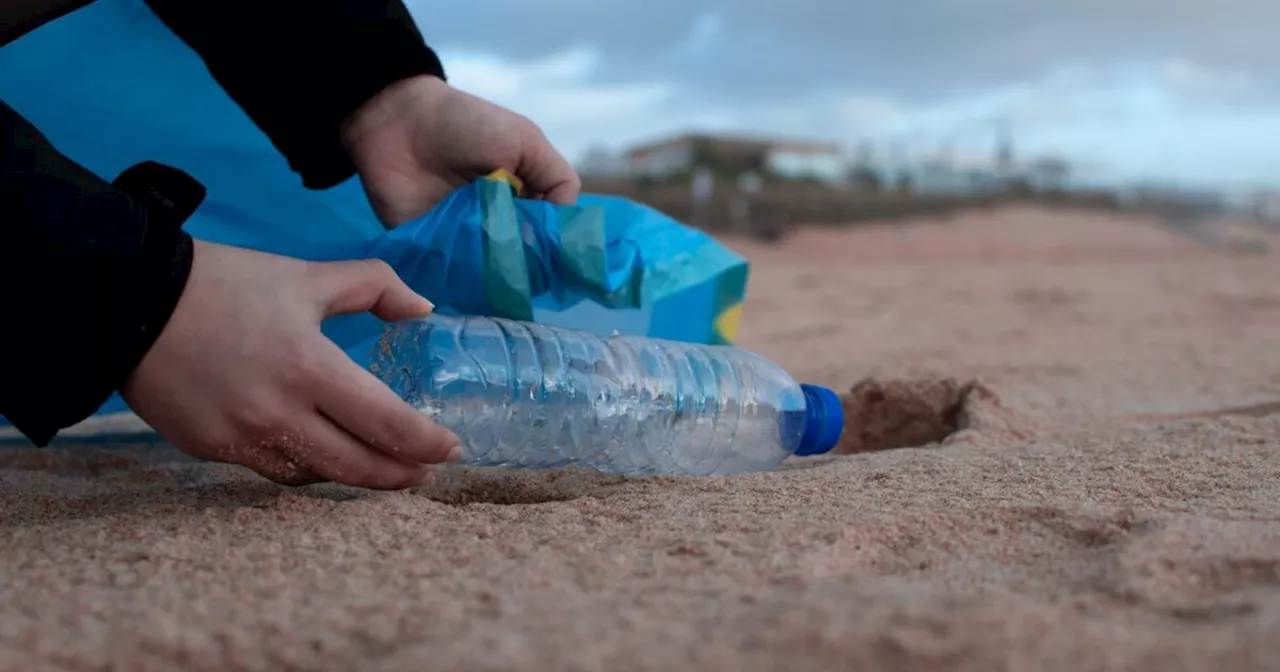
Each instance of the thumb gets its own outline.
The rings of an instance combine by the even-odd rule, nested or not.
[[[530,125],[522,142],[522,154],[520,162],[515,171],[529,193],[539,195],[551,202],[560,205],[571,205],[577,201],[581,188],[581,180],[569,162],[549,141],[539,128]]]
[[[388,264],[379,260],[370,260],[315,263],[310,270],[309,284],[315,289],[324,317],[369,311],[384,320],[393,321],[427,316],[435,305],[408,287]]]

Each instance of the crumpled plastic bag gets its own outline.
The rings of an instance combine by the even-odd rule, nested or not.
[[[542,201],[516,198],[506,182],[484,179],[457,190],[431,212],[367,242],[296,245],[287,252],[293,256],[313,260],[377,258],[388,262],[410,286],[436,303],[438,312],[493,316],[570,326],[606,335],[614,332],[704,343],[731,343],[736,333],[738,307],[745,293],[747,262],[705,234],[681,225],[649,207],[618,197],[586,195],[574,206],[558,206]],[[325,332],[359,360],[382,329],[376,317],[366,314],[331,318],[324,326]]]

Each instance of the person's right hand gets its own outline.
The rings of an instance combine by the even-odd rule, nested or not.
[[[165,329],[122,389],[122,395],[137,414],[180,450],[197,458],[243,465],[274,481],[294,485],[326,481],[379,489],[399,489],[424,482],[432,464],[459,458],[458,438],[417,412],[320,332],[321,319],[335,314],[371,311],[382,319],[395,320],[426,316],[433,306],[406,286],[389,266],[377,261],[316,263],[197,241],[188,285]]]
[[[579,198],[581,180],[571,165],[531,119],[466,93],[437,78],[424,75],[397,81],[365,102],[341,127],[342,141],[358,171],[369,202],[386,227],[392,228],[431,210],[454,189],[500,169],[507,169],[523,182],[524,195],[567,206]]]

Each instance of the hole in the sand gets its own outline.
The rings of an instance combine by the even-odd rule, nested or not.
[[[919,446],[940,442],[959,430],[961,413],[969,386],[950,379],[896,380],[882,381],[867,379],[856,384],[844,398],[846,429],[836,452],[847,454]]]
[[[1256,604],[1249,602],[1235,602],[1231,603],[1166,608],[1163,612],[1171,617],[1181,621],[1199,624],[1220,622],[1254,615],[1259,611]]]
[[[431,483],[416,489],[415,493],[445,504],[460,506],[473,504],[524,505],[571,501],[596,493],[606,486],[615,485],[620,481],[620,477],[606,475],[594,471],[573,469],[536,471],[466,468],[441,469]]]
[[[1034,428],[1026,418],[1006,407],[994,391],[979,381],[961,382],[952,378],[940,379],[864,380],[856,384],[843,398],[846,430],[835,453],[846,454],[914,447],[940,443],[960,432],[968,430],[997,431],[1012,439],[1026,439],[1034,435]]]

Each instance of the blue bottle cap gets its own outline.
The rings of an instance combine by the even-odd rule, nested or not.
[[[795,456],[809,456],[825,454],[833,449],[838,443],[844,428],[844,416],[842,400],[834,391],[821,386],[802,384],[801,388],[806,399],[805,420],[805,427]]]

